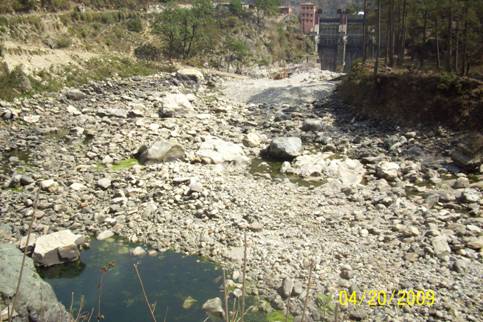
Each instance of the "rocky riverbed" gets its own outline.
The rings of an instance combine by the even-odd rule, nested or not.
[[[0,235],[3,240],[17,242],[25,235],[31,215],[35,187],[41,188],[35,233],[40,235],[68,228],[77,234],[96,235],[107,230],[158,250],[168,249],[205,256],[231,269],[240,270],[243,256],[243,234],[247,231],[249,291],[267,299],[275,309],[286,309],[301,317],[310,263],[315,263],[309,304],[310,320],[323,322],[327,307],[317,307],[316,294],[336,295],[339,290],[347,289],[361,294],[366,290],[433,289],[436,293],[435,305],[409,307],[360,305],[341,308],[344,319],[374,321],[479,321],[481,315],[482,273],[481,169],[465,172],[454,165],[450,156],[463,134],[441,129],[405,129],[386,126],[354,118],[345,107],[330,97],[336,86],[335,75],[324,71],[305,69],[283,80],[235,78],[206,71],[184,70],[177,73],[92,83],[81,88],[10,103],[2,102],[2,119],[0,125],[1,226]]]

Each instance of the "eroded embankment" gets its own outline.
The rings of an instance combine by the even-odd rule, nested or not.
[[[345,77],[338,88],[337,94],[344,102],[349,104],[357,114],[378,120],[407,125],[420,125],[427,126],[442,125],[457,129],[478,130],[483,122],[483,102],[482,95],[483,83],[475,79],[458,77],[454,75],[444,74],[425,73],[414,71],[402,72],[384,72],[378,75],[376,81],[371,71],[358,67],[350,74]]]

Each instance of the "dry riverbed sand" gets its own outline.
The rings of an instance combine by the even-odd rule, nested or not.
[[[41,186],[38,221],[33,229],[38,235],[67,228],[76,233],[97,235],[105,229],[160,250],[169,248],[191,254],[199,254],[239,271],[243,254],[243,234],[246,230],[249,243],[248,268],[250,291],[268,300],[274,308],[284,309],[287,304],[295,316],[301,316],[310,262],[314,263],[314,281],[309,303],[310,321],[324,321],[324,308],[317,307],[316,294],[335,295],[344,288],[362,294],[365,290],[435,290],[435,305],[410,307],[358,305],[340,308],[346,320],[386,321],[478,321],[481,314],[482,275],[481,250],[481,173],[473,176],[448,171],[449,153],[458,134],[441,129],[429,130],[397,129],[354,119],[341,104],[330,97],[337,84],[330,80],[338,75],[315,69],[302,69],[287,79],[280,80],[221,77],[210,73],[167,74],[93,83],[74,91],[40,96],[10,104],[1,102],[4,120],[0,121],[1,176],[0,211],[3,239],[16,242],[25,234],[31,212],[34,187]],[[291,163],[263,163],[259,155],[275,137],[298,137],[303,143],[303,153]],[[150,150],[147,164],[137,164],[133,157],[141,146],[151,147],[156,141],[160,144]],[[172,154],[184,150],[181,160],[167,162],[161,148],[168,145]],[[304,181],[295,174],[280,175],[280,165],[283,172],[308,174]]]

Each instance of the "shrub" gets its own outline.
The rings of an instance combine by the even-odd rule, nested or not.
[[[134,53],[137,58],[140,59],[154,61],[159,61],[161,58],[161,49],[151,44],[143,44],[135,49]]]
[[[0,1],[0,14],[4,14],[13,12],[13,0],[4,0]]]
[[[9,72],[4,65],[0,72],[0,99],[11,100],[15,97],[19,95],[27,93],[32,90],[32,86],[30,78],[26,75],[22,68],[22,66],[18,66],[13,70]]]
[[[36,5],[36,1],[34,0],[20,0],[22,1],[16,0],[18,1],[13,1],[13,8],[15,11],[22,12],[27,12],[35,9]]]
[[[142,32],[144,28],[143,25],[141,18],[139,16],[135,16],[127,21],[127,28],[129,31],[136,32]]]
[[[42,4],[45,9],[55,11],[65,10],[69,10],[71,4],[69,0],[44,0]]]
[[[71,46],[72,44],[72,40],[69,36],[65,35],[63,35],[56,39],[56,48],[62,49],[60,48],[67,48]]]

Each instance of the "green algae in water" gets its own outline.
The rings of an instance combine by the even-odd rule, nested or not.
[[[134,158],[129,158],[131,159],[122,160],[112,165],[111,169],[114,171],[120,171],[131,168],[132,167],[135,165],[139,164],[139,162],[138,160]]]
[[[264,176],[268,174],[273,179],[281,179],[288,178],[291,182],[301,186],[308,187],[317,187],[323,185],[327,181],[320,178],[303,178],[297,175],[292,175],[284,174],[280,172],[283,162],[278,161],[274,160],[268,160],[261,158],[254,158],[251,163],[249,169],[250,173],[256,176]]]
[[[216,297],[223,297],[222,290],[222,272],[212,263],[196,256],[187,256],[168,251],[154,256],[135,257],[126,253],[125,249],[139,246],[120,239],[110,239],[103,241],[92,240],[90,248],[82,252],[80,261],[73,263],[38,269],[42,278],[52,286],[59,300],[69,309],[71,303],[72,291],[74,296],[73,309],[79,308],[81,295],[84,299],[84,312],[97,307],[98,299],[97,287],[102,268],[111,263],[112,267],[104,276],[102,293],[101,310],[105,322],[120,322],[149,321],[149,317],[142,292],[132,264],[137,263],[150,302],[156,304],[156,317],[158,321],[163,321],[165,312],[167,322],[201,322],[207,317],[201,308],[203,303],[208,299]],[[275,313],[265,313],[256,311],[246,314],[245,322],[269,322],[280,315]],[[247,308],[260,302],[256,297],[247,296]],[[228,305],[232,306],[232,300]]]
[[[293,322],[294,320],[292,316],[291,315],[285,316],[285,313],[282,311],[273,311],[269,313],[268,313],[266,317],[266,321],[269,322]]]
[[[72,291],[75,295],[74,307],[79,307],[79,299],[82,294],[85,298],[85,310],[97,307],[97,285],[101,268],[111,261],[115,265],[105,274],[102,292],[101,312],[105,317],[104,321],[121,322],[148,321],[149,317],[141,290],[133,267],[134,263],[139,263],[139,269],[148,295],[151,302],[156,304],[156,312],[158,320],[162,321],[167,308],[167,321],[199,322],[206,318],[200,307],[209,298],[220,296],[220,281],[221,271],[212,263],[200,261],[198,257],[186,256],[171,252],[164,253],[159,256],[149,256],[135,257],[125,253],[126,247],[132,248],[138,246],[121,241],[106,242],[94,240],[91,244],[91,248],[82,252],[80,262],[56,266],[46,269],[41,269],[40,274],[53,288],[59,300],[68,308],[71,304]],[[183,309],[183,301],[189,297],[199,300],[191,305],[189,309]]]

